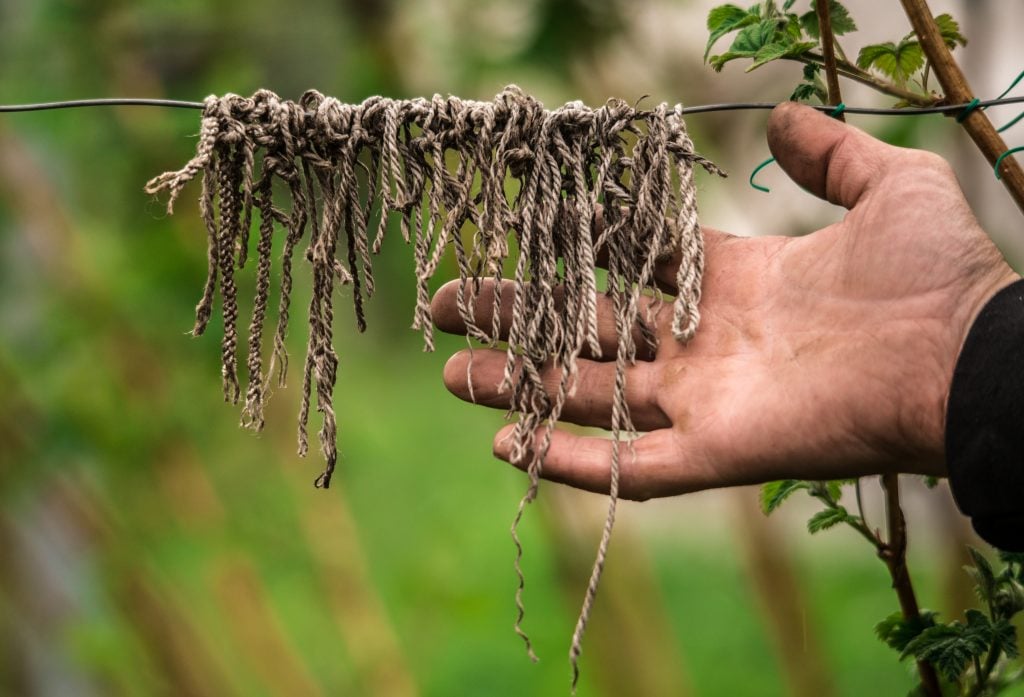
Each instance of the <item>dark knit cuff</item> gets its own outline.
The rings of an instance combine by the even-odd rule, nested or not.
[[[994,546],[1007,551],[1024,552],[1024,283],[1024,279],[1008,286],[996,294],[984,307],[972,326],[957,361],[951,385],[947,411],[945,442],[950,485],[957,504],[963,513],[971,517],[975,529],[981,537]]]

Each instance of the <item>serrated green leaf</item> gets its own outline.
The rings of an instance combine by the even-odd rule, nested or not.
[[[1006,619],[1002,619],[992,625],[990,643],[993,649],[1001,652],[1011,659],[1019,657],[1019,652],[1017,642],[1016,628]]]
[[[788,51],[783,55],[786,57],[798,57],[811,50],[816,48],[817,44],[813,42],[793,42],[795,43],[790,43]]]
[[[806,64],[803,69],[803,79],[809,81],[816,79],[818,75],[820,70],[820,66],[816,64]]]
[[[778,29],[778,23],[773,20],[762,20],[756,24],[743,28],[739,33],[730,48],[728,52],[750,56],[754,56],[762,48],[774,42]]]
[[[968,628],[978,630],[984,630],[991,627],[991,620],[981,611],[972,608],[965,611],[965,616],[968,622]]]
[[[950,49],[954,49],[958,46],[967,46],[967,40],[960,32],[960,27],[958,22],[948,13],[944,13],[934,18],[936,23],[945,42]]]
[[[703,60],[707,62],[710,51],[714,44],[725,35],[729,33],[760,21],[760,11],[758,7],[747,10],[731,4],[714,7],[709,13],[707,20],[707,27],[710,33]]]
[[[925,59],[923,51],[919,43],[914,40],[905,40],[897,44],[890,42],[865,46],[860,52],[857,59],[857,65],[864,69],[875,69],[896,81],[900,85],[905,84],[910,77],[924,66]]]
[[[834,508],[828,508],[817,513],[809,520],[807,525],[809,533],[814,534],[850,520],[850,516],[844,507],[840,506]]]
[[[1014,576],[1011,569],[1007,568],[1000,576],[998,586],[993,599],[993,607],[999,617],[1010,619],[1024,609],[1024,586]]]
[[[835,501],[838,502],[842,496],[842,487],[852,480],[832,480],[827,483],[828,491],[829,496]]]
[[[1024,552],[1013,552],[999,551],[999,557],[1002,562],[1009,564],[1024,565]]]
[[[785,21],[784,30],[789,39],[795,42],[800,41],[803,37],[803,30],[797,15],[793,14],[788,14]]]
[[[968,546],[968,550],[974,564],[974,572],[968,572],[975,581],[977,594],[982,601],[989,604],[993,601],[997,583],[994,571],[990,563],[982,553],[973,547]],[[969,571],[972,567],[967,567]]]
[[[725,64],[733,60],[750,57],[746,54],[742,54],[731,52],[727,52],[723,54],[711,56],[707,63],[717,72],[720,72],[723,68]]]
[[[808,42],[794,43],[788,41],[769,44],[758,50],[753,57],[753,62],[746,70],[747,73],[767,63],[783,57],[793,57],[798,56],[814,48],[816,44]]]
[[[878,58],[887,54],[894,53],[896,49],[896,45],[890,41],[886,43],[867,45],[862,48],[859,53],[856,62],[857,66],[865,70],[870,69]]]
[[[839,36],[857,30],[856,24],[845,7],[835,0],[830,0],[831,29],[834,35]],[[820,39],[820,27],[816,11],[812,9],[800,17],[801,24],[805,32],[813,38]]]
[[[707,29],[712,32],[732,24],[744,18],[750,14],[749,10],[745,9],[733,4],[725,4],[711,9],[707,17],[706,24]]]
[[[752,64],[746,68],[746,72],[750,72],[764,64],[780,58],[787,54],[789,47],[786,43],[776,42],[762,47],[754,54]]]
[[[881,641],[897,651],[902,652],[910,642],[922,632],[930,627],[935,626],[936,613],[929,611],[922,611],[919,617],[910,621],[905,620],[901,612],[896,611],[885,618],[875,626],[875,634]]]
[[[816,98],[824,102],[827,98],[827,93],[823,86],[814,82],[801,82],[794,90],[789,98],[792,101],[804,101]]]
[[[956,621],[950,624],[940,624],[926,629],[908,643],[901,653],[901,659],[911,655],[918,659],[932,663],[949,681],[957,681],[967,666],[977,657],[981,658],[987,651],[989,643],[986,638],[982,627],[970,624],[972,620],[978,623],[978,618],[971,615],[968,611],[968,627]],[[984,620],[988,621],[982,613],[977,613]]]
[[[802,480],[784,480],[768,483],[762,486],[760,496],[761,507],[764,514],[769,515],[775,510],[791,495],[797,491],[807,488],[807,483]]]

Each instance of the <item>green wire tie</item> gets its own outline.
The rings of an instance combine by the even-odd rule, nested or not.
[[[997,180],[1001,180],[1000,166],[1005,158],[1016,152],[1024,151],[1024,146],[1020,146],[1008,150],[1001,155],[996,161],[994,167],[995,176]]]
[[[956,118],[956,123],[963,123],[970,114],[977,108],[980,101],[978,98],[974,98],[971,102],[966,105]]]
[[[1024,78],[1024,71],[1022,71],[1010,85],[998,98],[1000,99],[1004,97],[1018,85]],[[996,130],[999,133],[1006,131],[1020,121],[1024,116],[1024,112],[1023,112],[1008,123]]]
[[[761,163],[752,171],[748,181],[750,186],[755,189],[765,193],[770,193],[770,188],[757,184],[754,180],[757,174],[763,169],[775,161],[776,158],[770,157]],[[836,119],[845,111],[846,107],[845,103],[841,102],[827,115]]]
[[[770,193],[770,188],[757,184],[754,180],[755,176],[763,169],[775,161],[775,157],[770,157],[757,166],[752,172],[749,179],[750,186],[755,189],[766,193]]]
[[[980,100],[975,98],[963,108],[956,118],[956,123],[963,123],[978,106]],[[995,99],[1002,99],[1014,89],[1024,78],[1024,71],[1022,71],[1006,89]],[[996,133],[1002,133],[1015,125],[1024,118],[1024,112],[1023,112],[1008,123],[997,129]],[[981,110],[986,109],[982,106]]]

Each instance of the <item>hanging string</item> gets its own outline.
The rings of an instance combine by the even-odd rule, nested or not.
[[[673,337],[685,343],[696,333],[704,253],[695,200],[694,168],[723,173],[695,151],[678,106],[661,105],[642,111],[617,98],[593,109],[575,101],[553,110],[511,85],[489,102],[444,98],[397,100],[377,96],[352,105],[310,90],[295,103],[262,89],[249,98],[233,95],[206,98],[196,155],[182,168],[151,179],[145,191],[168,194],[168,212],[189,181],[201,178],[200,213],[207,228],[209,273],[196,313],[195,335],[207,326],[219,280],[224,328],[221,375],[226,400],[243,403],[242,425],[260,431],[275,361],[283,382],[293,251],[306,237],[313,282],[298,428],[298,453],[308,452],[311,411],[322,414],[317,439],[326,465],[314,484],[328,488],[338,461],[335,391],[340,360],[334,348],[335,288],[344,284],[352,295],[357,331],[366,329],[364,306],[374,291],[373,258],[381,249],[390,217],[399,217],[402,237],[412,250],[416,290],[412,326],[423,333],[425,350],[434,349],[429,285],[446,253],[454,252],[460,284],[457,307],[469,335],[493,347],[505,342],[506,365],[500,390],[507,394],[515,420],[511,460],[528,471],[529,483],[512,525],[517,580],[515,630],[534,653],[522,626],[524,581],[518,526],[526,506],[535,500],[551,435],[579,378],[578,358],[588,353],[599,356],[597,294],[603,293],[615,309],[617,340],[612,418],[614,442],[625,444],[637,434],[626,398],[626,373],[637,359],[636,329],[652,349],[656,341],[642,297],[656,291],[656,262],[681,252],[679,288],[670,310]],[[576,676],[584,632],[602,572],[615,517],[619,458],[613,458],[608,514],[569,651]],[[476,318],[482,284],[496,281],[510,261],[515,266],[508,336]],[[255,295],[247,342],[240,337],[237,272],[246,262],[249,228],[258,219]],[[271,320],[273,240],[278,229],[286,233],[276,330],[269,366],[263,361],[264,325]],[[608,279],[602,288],[595,272],[595,258],[607,255]],[[604,229],[591,237],[597,206],[603,206]],[[501,317],[501,292],[494,292],[490,316]],[[559,388],[550,392],[545,377],[554,370]],[[509,175],[520,182],[516,191],[504,186]],[[275,180],[279,183],[281,206],[274,200]],[[472,231],[472,243],[465,243],[464,228]]]
[[[513,524],[518,579],[516,631],[530,644],[523,630],[521,550],[515,531],[524,506],[534,499],[551,433],[577,377],[576,357],[596,344],[593,261],[599,251],[609,252],[609,282],[604,292],[611,296],[619,336],[613,414],[613,438],[628,443],[635,431],[625,398],[625,371],[636,359],[633,328],[649,329],[639,309],[641,292],[653,288],[655,260],[683,248],[691,263],[679,273],[692,281],[681,287],[674,306],[673,335],[684,342],[693,336],[699,319],[697,302],[703,266],[702,238],[693,201],[693,171],[697,165],[717,174],[719,168],[695,153],[681,117],[688,114],[776,108],[776,103],[734,103],[637,109],[617,99],[596,110],[575,102],[551,112],[512,86],[490,103],[464,101],[453,97],[399,101],[375,97],[353,106],[311,91],[293,103],[262,89],[249,99],[234,95],[197,102],[156,99],[92,99],[0,106],[0,114],[98,106],[142,106],[204,110],[196,155],[183,169],[153,178],[146,190],[169,192],[168,210],[189,180],[201,177],[200,213],[207,229],[209,273],[196,313],[195,335],[206,329],[219,285],[225,330],[222,345],[224,397],[230,402],[244,401],[242,425],[259,430],[275,365],[282,385],[288,360],[284,340],[288,324],[293,252],[306,236],[305,258],[312,266],[313,284],[299,423],[299,454],[308,450],[307,425],[312,406],[323,415],[318,444],[327,464],[315,484],[327,488],[338,458],[333,395],[339,361],[333,347],[334,291],[336,284],[350,286],[359,331],[366,327],[362,304],[374,291],[371,257],[379,251],[389,216],[399,215],[403,237],[414,249],[418,293],[412,326],[423,331],[426,348],[433,348],[427,284],[448,247],[455,250],[462,285],[457,303],[469,334],[493,346],[499,341],[496,326],[480,326],[475,319],[475,296],[484,278],[497,278],[510,254],[509,234],[519,243],[504,387],[519,418],[513,437],[513,459],[525,465],[531,480]],[[243,391],[239,376],[238,291],[233,274],[245,264],[253,215],[259,220],[256,294],[247,347],[247,386]],[[570,650],[575,685],[584,632],[603,567],[617,502],[619,447],[614,447],[608,516]],[[835,117],[843,113],[881,115],[956,114],[961,121],[975,109],[1024,101],[1024,97],[1004,98],[1024,73],[998,99],[912,109],[894,109],[816,105],[811,107]],[[269,300],[273,236],[279,228],[286,232],[277,322],[270,362],[265,371],[261,353]],[[604,203],[605,230],[593,243],[588,234],[596,203]],[[558,394],[548,394],[541,374],[552,363],[560,373]],[[519,192],[509,200],[502,185],[507,172],[520,180]],[[282,210],[273,202],[276,178],[291,204]],[[477,229],[472,245],[463,246],[461,230],[466,223]],[[566,301],[561,307],[552,302],[555,285],[566,286]],[[750,176],[750,186],[769,193],[753,179],[773,158],[761,163]],[[372,242],[368,234],[373,211],[380,215]],[[496,292],[491,314],[497,319],[502,295]],[[1014,148],[998,157],[995,172],[1006,157],[1024,148]],[[454,171],[449,168],[447,153],[456,154]]]

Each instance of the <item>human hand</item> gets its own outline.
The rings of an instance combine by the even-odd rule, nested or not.
[[[806,107],[787,102],[772,112],[767,140],[780,165],[794,181],[816,195],[850,210],[842,221],[803,237],[737,237],[704,227],[706,266],[702,290],[702,321],[695,338],[683,346],[672,337],[669,304],[657,317],[658,350],[627,370],[627,396],[633,421],[644,434],[634,441],[632,454],[621,457],[620,496],[636,499],[787,478],[824,480],[893,472],[944,475],[943,435],[949,385],[960,347],[976,314],[995,292],[1018,278],[975,220],[947,163],[935,154],[893,147]],[[556,430],[544,461],[542,477],[599,493],[609,491],[613,441]],[[467,379],[468,350],[453,355],[444,368],[445,385],[459,398],[507,409],[508,393],[499,393],[506,352],[485,349],[472,352],[472,393]],[[577,392],[565,403],[562,419],[582,426],[609,426],[615,362],[580,359]],[[457,280],[438,290],[432,305],[434,319],[443,332],[466,332],[456,306]],[[602,354],[614,357],[616,340],[610,307],[600,305]],[[678,260],[666,260],[657,268],[657,280],[671,293]],[[479,294],[476,316],[485,327],[489,322],[493,284]],[[510,460],[509,425],[495,436],[494,454]],[[560,374],[551,369],[545,380],[553,393]]]

